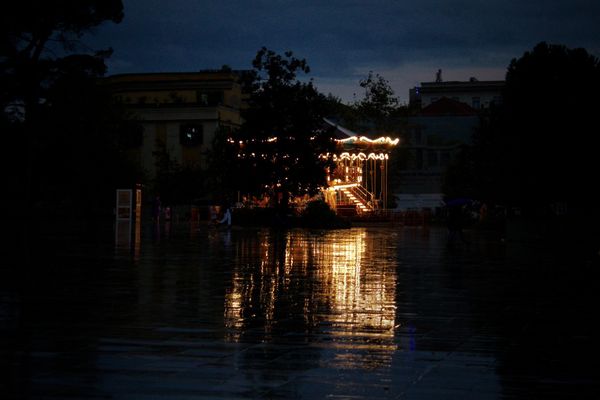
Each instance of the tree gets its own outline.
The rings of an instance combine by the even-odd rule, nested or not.
[[[13,4],[2,15],[0,46],[0,76],[2,80],[2,105],[5,110],[7,105],[19,105],[24,117],[34,112],[53,78],[53,73],[61,62],[62,58],[82,47],[80,40],[84,33],[108,20],[118,23],[123,19],[123,6],[121,0],[24,0]],[[95,57],[101,58],[108,53],[100,51]]]
[[[357,127],[364,129],[374,128],[379,131],[391,131],[398,130],[399,105],[399,101],[389,83],[385,78],[378,74],[373,75],[371,70],[367,77],[358,83],[364,90],[364,98],[353,105],[358,118]]]
[[[239,178],[248,179],[247,175],[242,169],[242,164],[238,158],[239,148],[235,143],[233,137],[237,135],[229,129],[220,126],[215,132],[208,156],[208,169],[206,174],[208,191],[216,199],[221,202],[228,198],[234,198],[237,191],[243,189],[244,193],[252,192],[252,188],[248,186],[248,182]]]
[[[121,0],[56,0],[52,1],[26,0],[11,5],[2,15],[0,31],[0,101],[2,122],[11,151],[6,157],[15,168],[8,185],[11,196],[26,207],[18,217],[29,215],[32,204],[47,200],[66,201],[77,204],[93,204],[98,198],[92,185],[96,184],[99,193],[103,188],[103,184],[126,178],[123,170],[113,173],[124,162],[116,145],[116,137],[123,114],[109,107],[110,98],[96,86],[96,80],[106,72],[104,61],[111,51],[90,52],[80,41],[84,33],[106,21],[120,22],[123,16]]]
[[[398,105],[398,100],[388,81],[378,74],[373,75],[373,71],[370,71],[366,79],[361,80],[359,84],[365,91],[365,95],[363,99],[357,103],[358,108],[363,110],[365,115],[382,116],[390,116]]]
[[[503,175],[511,178],[510,186],[513,190],[513,200],[527,205],[557,201],[581,201],[595,197],[592,192],[595,173],[598,169],[594,146],[596,140],[589,128],[597,125],[594,116],[600,105],[597,94],[600,89],[600,65],[598,59],[580,48],[570,49],[561,45],[552,45],[542,42],[518,59],[513,59],[509,65],[506,77],[506,88],[504,96],[503,135],[501,147],[506,150],[508,172]]]
[[[248,110],[244,114],[244,123],[240,130],[232,133],[232,142],[238,145],[240,182],[244,192],[257,193],[271,191],[281,195],[283,206],[287,205],[288,195],[314,194],[326,183],[325,167],[332,166],[331,160],[319,156],[334,151],[335,145],[329,128],[324,128],[323,118],[327,109],[327,98],[318,92],[311,81],[302,83],[297,77],[297,73],[308,73],[310,69],[305,60],[295,58],[292,52],[287,52],[282,56],[264,47],[258,51],[253,63],[254,70],[250,84],[251,91]]]
[[[136,121],[127,120],[124,110],[112,103],[110,94],[97,84],[98,77],[104,70],[104,62],[85,55],[72,55],[61,59],[56,65],[53,82],[45,92],[45,106],[37,110],[37,119],[26,123],[36,135],[35,160],[32,181],[32,195],[37,203],[46,203],[56,208],[63,204],[85,216],[103,210],[110,211],[114,204],[114,189],[119,186],[132,187],[140,177],[140,173],[126,156],[126,150],[141,132]]]
[[[446,185],[448,191],[457,190],[457,182],[472,189],[475,196],[485,200],[539,210],[557,202],[567,203],[578,206],[598,201],[593,182],[598,166],[594,143],[596,139],[590,128],[597,125],[594,115],[600,104],[600,100],[596,94],[600,88],[600,65],[598,59],[583,49],[570,49],[561,45],[552,45],[542,42],[519,58],[513,59],[508,67],[502,106],[488,110],[483,116],[481,125],[474,135],[473,146],[465,149],[455,165],[449,171],[455,176],[447,176]]]
[[[375,131],[376,136],[390,136],[399,137],[405,142],[407,127],[407,118],[410,113],[408,107],[399,105],[399,101],[394,92],[389,82],[383,77],[370,71],[365,79],[360,80],[359,85],[365,90],[363,99],[354,103],[352,109],[354,116],[347,119],[348,127],[359,132]],[[389,172],[389,181],[390,187],[399,187],[401,180],[400,171],[406,167],[410,154],[405,146],[401,145],[395,147],[390,155]],[[390,196],[386,207],[395,207],[394,197]]]
[[[156,149],[153,153],[155,160],[156,174],[152,183],[152,188],[155,193],[160,194],[163,204],[167,205],[186,204],[190,204],[194,201],[202,197],[205,191],[205,173],[196,165],[182,164],[173,159],[170,155],[165,142],[157,138],[156,143]]]

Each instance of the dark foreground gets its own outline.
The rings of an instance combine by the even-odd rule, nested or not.
[[[597,302],[600,272],[597,260],[580,257],[575,249],[562,249],[525,239],[503,241],[491,233],[468,232],[472,244],[447,247],[445,230],[438,228],[371,227],[329,231],[290,230],[282,232],[246,229],[218,230],[184,224],[156,228],[148,223],[131,243],[113,228],[46,233],[31,242],[27,255],[9,248],[0,285],[0,352],[2,372],[0,398],[65,399],[521,399],[600,398],[598,358]]]

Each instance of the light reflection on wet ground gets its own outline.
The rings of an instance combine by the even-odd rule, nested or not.
[[[359,398],[460,399],[535,398],[594,397],[598,392],[598,373],[582,355],[597,348],[591,318],[598,273],[568,264],[536,246],[502,243],[495,237],[473,232],[471,247],[447,248],[445,230],[436,228],[371,227],[329,231],[236,229],[225,231],[176,224],[145,228],[124,242],[118,233],[129,229],[101,230],[92,235],[50,235],[33,245],[32,267],[0,288],[3,352],[9,370],[3,391],[20,398],[113,398],[117,399],[260,398]]]

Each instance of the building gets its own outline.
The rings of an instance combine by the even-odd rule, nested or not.
[[[502,102],[502,91],[504,87],[504,81],[479,81],[473,78],[466,82],[441,82],[441,72],[438,72],[438,80],[434,82],[422,82],[420,87],[410,89],[410,106],[418,111],[408,119],[407,139],[404,145],[408,154],[407,166],[399,172],[399,184],[394,191],[400,209],[415,208],[434,208],[441,205],[443,196],[442,189],[443,179],[446,169],[463,145],[471,143],[474,131],[479,125],[481,111]]]
[[[217,129],[235,129],[241,125],[241,111],[243,98],[239,72],[220,70],[183,73],[142,73],[115,75],[103,79],[102,84],[108,88],[115,99],[126,107],[141,124],[142,131],[132,145],[132,154],[151,178],[156,172],[156,154],[162,150],[167,152],[171,160],[183,165],[200,168],[205,168],[207,164],[207,154]]]
[[[500,104],[502,100],[502,91],[504,87],[504,81],[479,81],[473,77],[468,81],[450,81],[422,82],[420,87],[415,87],[409,91],[409,101],[411,106],[420,109],[424,108],[444,97],[469,105],[476,110],[488,108],[493,104]]]

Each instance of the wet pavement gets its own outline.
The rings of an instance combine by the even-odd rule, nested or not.
[[[497,234],[475,231],[467,232],[472,244],[447,246],[445,229],[391,226],[373,226],[331,231],[247,229],[216,230],[184,223],[155,227],[147,222],[130,240],[127,227],[47,233],[31,243],[29,254],[11,254],[0,285],[0,322],[2,369],[1,398],[66,399],[524,399],[600,398],[596,299],[600,291],[598,263],[578,258],[568,249],[555,249],[531,240],[502,240]]]

